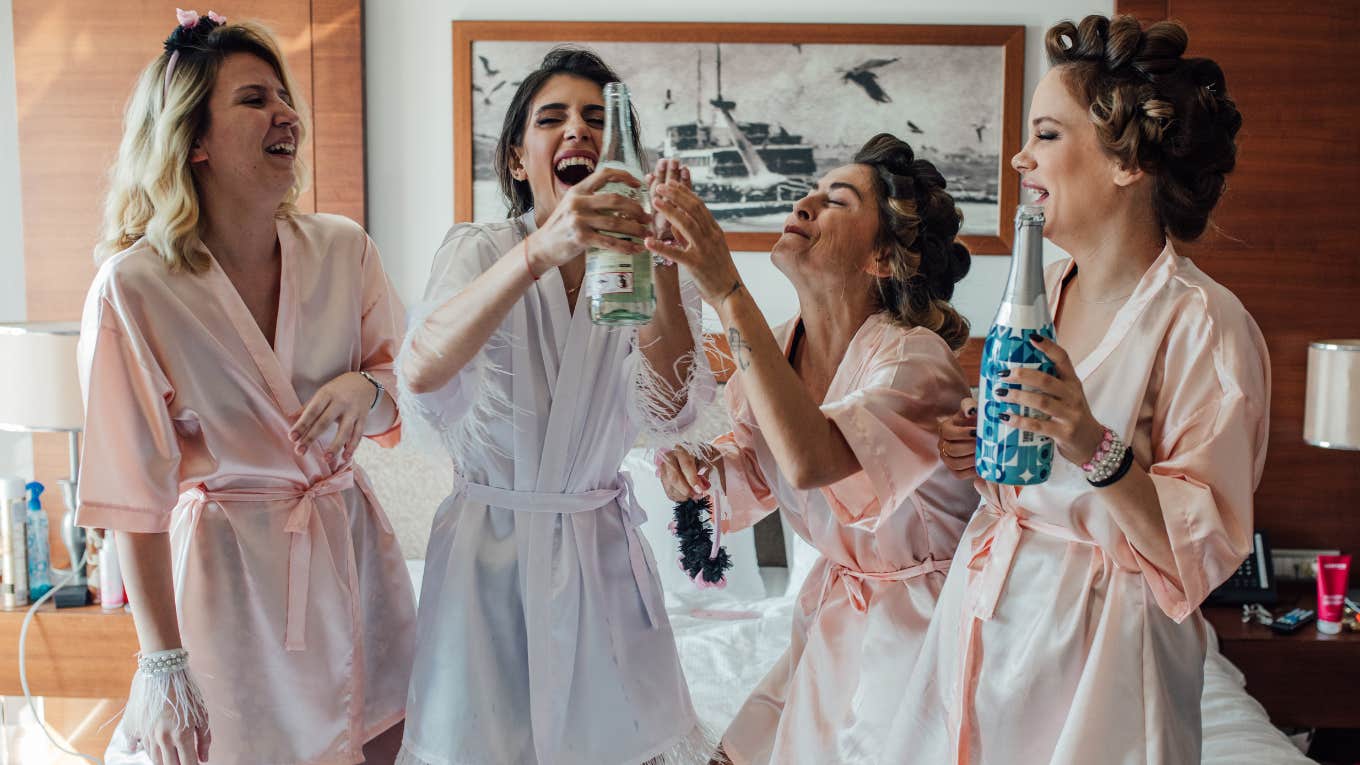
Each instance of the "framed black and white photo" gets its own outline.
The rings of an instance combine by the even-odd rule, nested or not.
[[[1018,200],[1019,180],[1008,161],[1020,146],[1023,73],[1023,27],[686,23],[460,22],[453,22],[455,218],[459,221],[500,219],[507,214],[492,161],[506,109],[519,82],[555,44],[576,43],[596,51],[628,83],[639,118],[648,164],[663,156],[677,157],[690,168],[695,188],[722,224],[733,250],[769,251],[793,205],[827,169],[849,162],[856,149],[877,132],[892,132],[941,169],[965,217],[961,237],[975,254],[1009,254],[1012,235],[1010,216]]]

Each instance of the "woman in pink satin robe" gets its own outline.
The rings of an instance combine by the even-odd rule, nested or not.
[[[801,314],[772,331],[740,282],[720,229],[695,195],[677,187],[657,192],[656,205],[692,245],[660,250],[691,268],[704,296],[722,318],[739,370],[725,390],[735,429],[696,457],[681,448],[668,452],[659,472],[671,500],[704,496],[713,486],[699,470],[717,472],[720,490],[713,493],[721,524],[729,530],[750,526],[778,507],[792,528],[822,553],[800,592],[790,647],[750,696],[722,738],[725,755],[737,764],[816,765],[870,762],[878,756],[902,678],[911,673],[960,534],[978,502],[972,486],[952,479],[935,448],[939,422],[956,411],[969,390],[953,352],[968,339],[968,323],[946,302],[969,266],[969,253],[956,239],[961,219],[940,173],[902,141],[884,133],[870,140],[848,165],[830,171],[795,207],[770,257],[796,286]]]
[[[1053,64],[1031,100],[1030,140],[1011,161],[1046,217],[1044,236],[1073,255],[1047,270],[1048,298],[1056,320],[1057,340],[1034,342],[1056,364],[1056,375],[1012,369],[1008,399],[1048,416],[1047,420],[1011,415],[1018,427],[1052,437],[1057,452],[1048,482],[1021,488],[981,483],[984,505],[969,524],[940,599],[920,663],[904,689],[883,763],[1157,763],[1183,765],[1200,761],[1200,702],[1208,626],[1195,610],[1208,593],[1231,574],[1251,549],[1252,498],[1265,458],[1270,387],[1266,346],[1252,318],[1232,294],[1177,252],[1170,239],[1192,240],[1202,233],[1235,162],[1234,138],[1241,121],[1216,63],[1183,57],[1188,37],[1178,24],[1161,22],[1142,30],[1132,17],[1092,17],[1050,28],[1046,44]],[[969,409],[942,425],[940,447],[950,468],[974,480],[974,420]]]
[[[263,27],[183,12],[166,51],[145,70],[129,104],[125,134],[109,198],[101,263],[85,303],[79,358],[87,408],[78,518],[81,525],[114,530],[142,650],[127,712],[105,758],[108,763],[216,764],[393,762],[398,744],[413,651],[414,598],[408,573],[388,521],[351,455],[362,434],[392,446],[401,430],[390,388],[403,317],[371,240],[356,223],[336,216],[299,214],[294,207],[302,177],[295,159],[303,128],[278,43]]]

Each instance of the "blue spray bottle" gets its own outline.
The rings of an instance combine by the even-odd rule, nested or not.
[[[29,602],[34,602],[45,594],[52,588],[48,528],[48,520],[41,506],[40,498],[45,488],[42,483],[34,481],[25,485],[29,493],[27,520],[27,556],[29,595]]]

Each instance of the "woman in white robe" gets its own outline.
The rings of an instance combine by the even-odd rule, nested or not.
[[[711,375],[699,347],[697,292],[682,288],[676,267],[656,268],[657,312],[650,324],[636,329],[596,326],[579,295],[586,247],[599,244],[641,253],[642,246],[607,237],[601,230],[646,236],[651,216],[621,195],[592,193],[608,181],[629,182],[625,173],[594,167],[599,158],[603,115],[602,85],[617,78],[592,53],[562,48],[551,53],[514,96],[498,154],[512,217],[499,223],[455,225],[439,249],[423,302],[412,311],[411,327],[397,363],[403,399],[435,426],[460,475],[436,516],[427,553],[402,763],[424,765],[631,765],[647,761],[690,762],[708,752],[686,689],[653,558],[638,528],[646,518],[620,465],[644,427],[671,439],[712,396]]]

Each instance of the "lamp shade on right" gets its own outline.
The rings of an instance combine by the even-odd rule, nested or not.
[[[1360,339],[1341,339],[1312,342],[1309,347],[1307,367],[1307,388],[1304,421],[1304,440],[1311,445],[1333,449],[1360,450]]]

